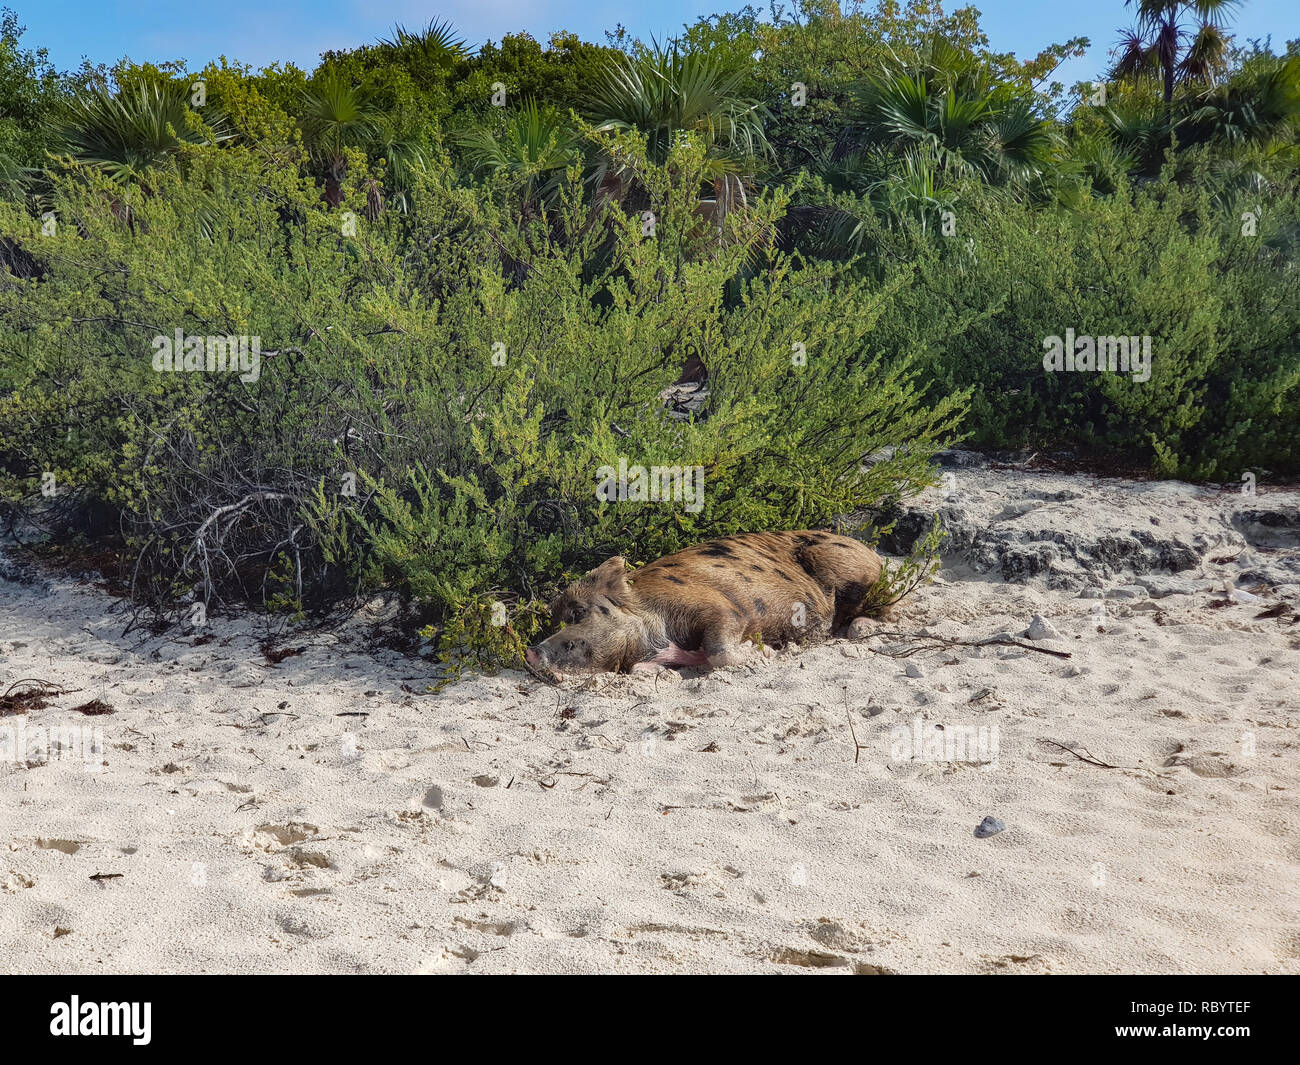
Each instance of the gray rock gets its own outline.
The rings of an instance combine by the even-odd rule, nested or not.
[[[41,575],[30,561],[8,558],[0,548],[0,581],[26,586],[43,595],[49,594],[51,590],[50,582]]]
[[[943,468],[956,471],[960,492],[949,485],[933,488],[882,513],[873,511],[854,516],[879,527],[893,523],[878,545],[885,554],[906,556],[937,518],[945,537],[941,547],[943,570],[961,576],[1032,584],[1046,590],[1072,592],[1116,585],[1145,589],[1122,596],[1136,601],[1201,591],[1202,572],[1234,577],[1238,586],[1300,584],[1300,495],[1285,487],[1226,506],[1204,487],[1175,481],[1130,481],[1026,468],[1028,455],[986,455],[952,449],[936,457]]]
[[[975,829],[974,834],[976,838],[986,838],[1004,831],[1006,827],[1004,822],[1000,819],[990,815],[985,817]]]
[[[1240,539],[1227,531],[1194,546],[1175,535],[1150,527],[1119,534],[1056,528],[1038,521],[1036,512],[1023,513],[1013,522],[1020,504],[1008,504],[1002,513],[984,518],[956,503],[946,502],[934,509],[912,505],[891,516],[895,526],[878,544],[886,554],[907,555],[918,539],[928,533],[936,513],[947,536],[941,549],[945,566],[964,565],[977,574],[992,574],[1010,582],[1042,581],[1052,590],[1076,590],[1125,572],[1182,571],[1199,567],[1207,553],[1240,543]]]
[[[1209,587],[1206,581],[1162,575],[1146,575],[1135,577],[1133,583],[1145,589],[1151,598],[1163,598],[1177,594],[1190,595]]]
[[[940,466],[944,468],[981,468],[988,465],[988,457],[978,452],[954,448],[938,452],[935,457]]]
[[[1107,598],[1118,599],[1144,599],[1148,597],[1148,590],[1140,584],[1131,585],[1121,585],[1110,589],[1107,594]]]
[[[1286,508],[1273,510],[1260,508],[1235,511],[1230,518],[1232,524],[1252,546],[1265,547],[1300,547],[1300,509]]]
[[[1059,631],[1041,615],[1034,615],[1026,632],[1028,639],[1036,641],[1056,639],[1062,638]]]
[[[913,678],[920,678],[926,676],[923,668],[916,662],[909,661],[906,665],[904,671],[906,676]]]

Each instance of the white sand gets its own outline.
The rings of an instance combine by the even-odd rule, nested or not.
[[[57,579],[50,595],[0,579],[0,690],[31,676],[79,690],[23,717],[0,718],[0,732],[65,725],[102,727],[105,765],[92,773],[74,758],[0,762],[0,968],[12,972],[797,972],[1300,972],[1300,624],[1253,616],[1280,596],[1261,588],[1262,604],[1209,608],[1213,592],[1112,602],[1100,633],[1084,599],[952,572],[916,596],[887,628],[976,640],[1045,615],[1063,637],[1037,645],[1071,652],[1069,661],[1011,646],[941,650],[894,660],[869,648],[916,643],[881,636],[782,654],[769,665],[655,678],[602,676],[557,691],[518,673],[469,680],[429,695],[425,662],[356,650],[361,624],[340,637],[286,638],[307,651],[272,667],[258,650],[254,622],[212,621],[212,641],[123,637],[121,604],[98,591]],[[900,760],[890,730],[997,727],[997,762]],[[962,473],[967,489],[1005,495],[1066,482],[1086,489],[1070,523],[1104,511],[1092,480]],[[1136,493],[1159,513],[1218,528],[1230,497],[1185,491],[1174,505],[1155,485]],[[94,697],[114,705],[115,714],[86,719],[67,710]],[[981,840],[972,831],[987,814],[1004,820],[1006,831]],[[1043,739],[1068,746],[1118,768],[1092,766]],[[1207,563],[1203,587],[1212,588],[1221,572]]]

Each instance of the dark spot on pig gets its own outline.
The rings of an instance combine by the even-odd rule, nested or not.
[[[704,556],[714,558],[730,558],[734,557],[732,552],[728,547],[721,545],[713,545],[705,549],[701,552]]]
[[[767,606],[762,598],[756,597],[754,601],[754,607],[757,613],[761,616],[765,616],[767,612]]]
[[[752,583],[752,578],[743,575],[739,578],[745,583]]]
[[[750,569],[754,571],[759,573],[764,572],[763,567],[757,564],[751,564]]]
[[[679,563],[672,562],[665,562],[660,564],[662,568],[677,568]]]
[[[600,605],[598,608],[602,614],[607,615],[611,612],[609,610],[605,605]]]
[[[668,575],[664,578],[670,582],[681,585],[683,585],[686,583],[680,578],[672,575]]]
[[[738,616],[747,609],[744,603],[739,600],[725,589],[719,589],[721,593],[737,610]]]

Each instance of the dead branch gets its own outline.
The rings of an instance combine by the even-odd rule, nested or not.
[[[1141,766],[1119,766],[1103,762],[1096,758],[1086,747],[1081,745],[1076,749],[1047,738],[1039,738],[1038,742],[1048,744],[1067,752],[1087,764],[1106,769],[1121,769],[1143,771],[1157,775],[1154,770]]]
[[[968,641],[924,634],[884,631],[873,634],[882,637],[892,637],[932,641],[931,645],[920,645],[902,650],[890,651],[874,648],[870,648],[873,652],[895,658],[905,658],[919,652],[950,648],[959,646],[980,647],[994,644],[1011,645],[1065,659],[1072,658],[1072,653],[1040,647],[1033,644],[1018,640],[1005,634],[999,634],[979,641]]]

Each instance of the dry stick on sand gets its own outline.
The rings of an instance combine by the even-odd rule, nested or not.
[[[1038,742],[1051,745],[1069,753],[1081,761],[1100,768],[1113,769],[1122,769],[1143,771],[1158,775],[1154,770],[1141,766],[1118,766],[1103,762],[1092,755],[1088,748],[1081,746],[1077,749],[1067,746],[1056,741],[1040,737]]]
[[[896,658],[904,658],[921,651],[934,650],[958,646],[979,647],[995,644],[1012,645],[1060,658],[1068,659],[1072,657],[1072,653],[1044,648],[1001,634],[981,640],[973,641],[961,640],[917,633],[883,631],[872,634],[881,637],[893,637],[934,641],[929,645],[920,645],[902,650],[889,651],[876,648],[870,648],[874,653]]]
[[[553,677],[548,675],[524,660],[522,663],[524,670],[541,682],[554,687],[560,687],[559,682]]]
[[[855,749],[854,764],[858,764],[860,753],[864,746],[858,742],[855,729],[853,723],[847,695],[847,685],[842,685],[842,690],[844,697],[846,711],[846,715]]]

